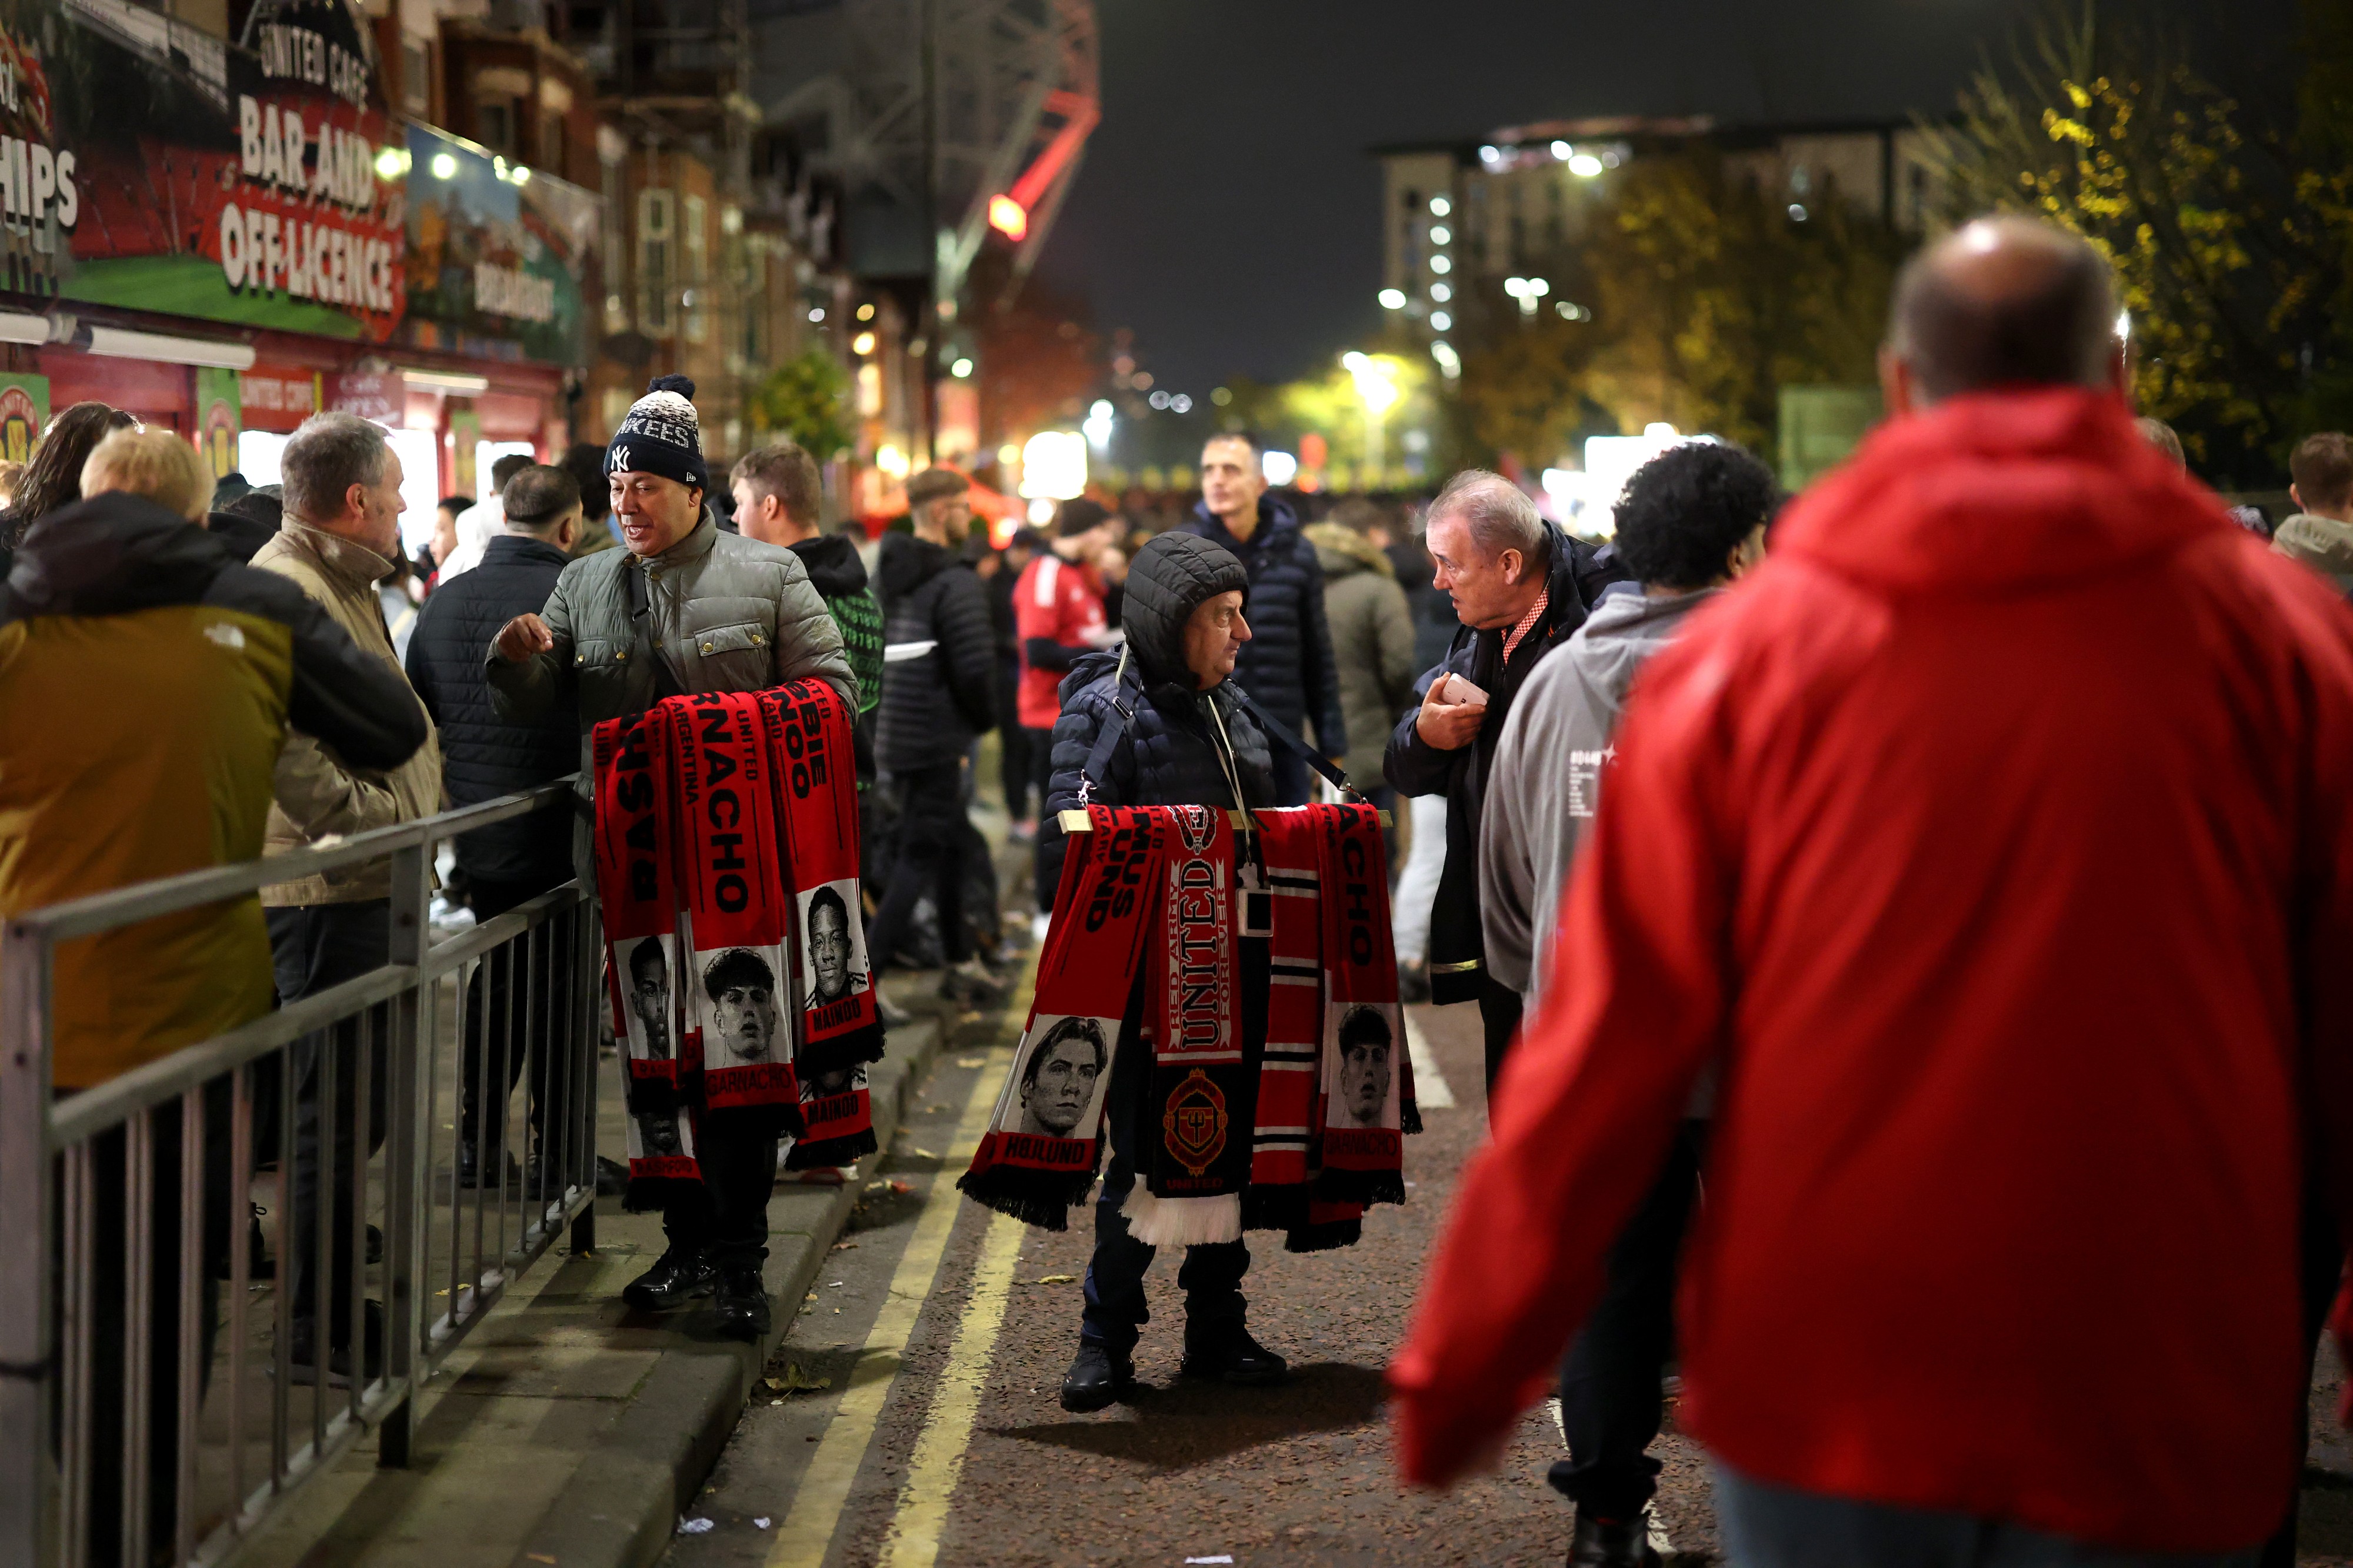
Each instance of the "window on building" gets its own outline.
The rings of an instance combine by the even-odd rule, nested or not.
[[[476,128],[481,144],[511,158],[516,155],[515,141],[516,115],[513,100],[503,98],[484,98],[477,101]]]
[[[682,201],[682,232],[684,268],[682,300],[685,333],[688,342],[699,343],[709,341],[713,286],[709,262],[708,203],[702,195],[687,195]]]
[[[666,339],[674,333],[673,297],[677,287],[675,279],[677,237],[675,193],[668,189],[651,188],[640,191],[638,203],[638,317],[640,329],[650,336]]]
[[[403,106],[409,114],[427,118],[430,117],[431,71],[429,43],[424,38],[404,36],[402,42],[402,88]]]
[[[543,111],[540,117],[538,142],[535,155],[542,169],[561,177],[567,176],[569,166],[568,132],[565,115],[552,111]]]

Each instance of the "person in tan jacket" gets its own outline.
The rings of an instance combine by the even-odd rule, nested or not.
[[[324,413],[305,421],[283,451],[284,520],[280,532],[255,554],[251,565],[289,577],[367,653],[401,674],[375,586],[393,571],[399,548],[402,467],[380,426],[348,414]],[[356,1276],[350,1167],[358,1119],[357,1030],[349,1025],[295,1044],[286,1058],[295,1079],[291,1205],[292,1364],[299,1380],[345,1383],[352,1374],[350,1281]],[[278,763],[264,854],[284,854],[332,835],[350,836],[419,818],[440,810],[443,785],[439,745],[427,722],[427,739],[405,763],[382,773],[354,765],[318,736],[292,729]],[[377,863],[275,885],[262,891],[280,1001],[290,1003],[378,968],[388,960],[390,863]],[[322,1201],[332,1206],[332,1247],[325,1335],[319,1334],[315,1226]],[[377,1052],[367,1086],[370,1151],[383,1140],[387,1123],[385,1063]],[[382,1309],[371,1301],[365,1309],[364,1376],[374,1376],[381,1363]],[[332,1124],[324,1121],[319,1076],[326,1048],[336,1051]],[[336,1173],[322,1194],[322,1165]]]

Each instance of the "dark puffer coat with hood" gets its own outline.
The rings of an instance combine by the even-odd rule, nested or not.
[[[1203,805],[1235,809],[1234,788],[1220,760],[1219,722],[1235,775],[1249,807],[1271,805],[1274,798],[1270,743],[1225,684],[1200,691],[1184,658],[1184,627],[1196,608],[1219,593],[1248,591],[1248,574],[1229,551],[1195,535],[1171,532],[1154,540],[1134,558],[1122,615],[1125,649],[1088,653],[1078,659],[1059,687],[1062,709],[1052,731],[1051,774],[1038,840],[1037,884],[1041,909],[1050,910],[1066,848],[1055,814],[1080,805],[1080,775],[1118,702],[1131,712],[1124,737],[1092,780],[1091,803],[1109,805]]]
[[[911,534],[889,533],[883,539],[877,568],[887,645],[934,645],[921,656],[885,665],[878,721],[877,755],[882,771],[896,774],[957,763],[978,735],[995,727],[995,644],[985,589],[976,573],[955,552]]]

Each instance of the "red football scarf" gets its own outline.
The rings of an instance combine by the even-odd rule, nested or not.
[[[670,759],[678,805],[676,847],[685,964],[690,1055],[702,1062],[702,1098],[707,1112],[757,1111],[766,1124],[797,1135],[803,1128],[788,1017],[787,910],[779,860],[766,738],[754,693],[714,693],[665,700],[670,717]]]
[[[1330,1203],[1403,1203],[1401,1132],[1420,1130],[1414,1105],[1386,898],[1386,866],[1377,814],[1366,805],[1315,806],[1324,980],[1322,1145],[1316,1196]]]
[[[607,952],[607,975],[616,1038],[624,1043],[625,1140],[630,1182],[627,1206],[636,1210],[659,1205],[664,1183],[701,1180],[692,1121],[681,1100],[681,1020],[674,978],[678,971],[667,772],[656,760],[669,757],[668,715],[658,710],[639,717],[607,721],[596,725],[592,737],[596,806],[596,863]]]
[[[1150,1095],[1152,1138],[1148,1161],[1139,1159],[1140,1176],[1124,1206],[1134,1237],[1153,1246],[1170,1246],[1236,1240],[1242,1235],[1241,1194],[1250,1176],[1251,1140],[1235,1134],[1254,1127],[1255,1079],[1245,1068],[1236,952],[1234,836],[1225,812],[1198,805],[1163,808],[1171,825],[1160,891],[1160,956],[1156,1002],[1145,1009],[1155,1053]]]
[[[795,995],[799,1025],[795,1063],[807,1131],[787,1155],[793,1170],[843,1165],[876,1150],[864,1064],[881,1058],[885,1044],[864,937],[859,879],[859,820],[855,791],[841,785],[854,776],[850,724],[844,705],[826,682],[794,681],[757,696],[768,748],[784,861],[792,880]]]
[[[1069,1205],[1083,1202],[1094,1181],[1102,1152],[1105,1100],[1125,1012],[1158,929],[1159,898],[1168,821],[1165,810],[1089,806],[1092,831],[1069,836],[1053,920],[1039,961],[1033,1004],[991,1122],[958,1189],[992,1209],[1050,1230],[1065,1229]]]

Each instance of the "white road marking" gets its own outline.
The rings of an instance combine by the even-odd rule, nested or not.
[[[1408,1042],[1417,1105],[1423,1110],[1449,1110],[1456,1108],[1456,1100],[1410,1008],[1401,1008]]]

